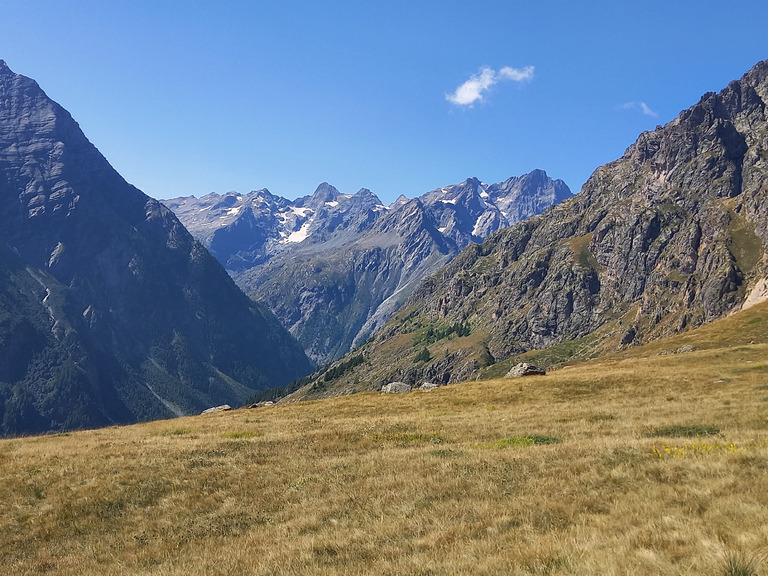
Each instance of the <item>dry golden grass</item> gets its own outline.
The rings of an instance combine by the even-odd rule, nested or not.
[[[768,350],[765,338],[760,343],[717,347],[669,356],[634,357],[592,362],[527,379],[485,381],[396,396],[369,394],[53,436],[0,441],[0,574],[112,575],[359,574],[407,575],[492,574],[726,574],[727,561],[743,557],[757,565],[768,541]],[[654,429],[703,425],[719,429],[719,434],[699,438],[653,436]],[[767,312],[759,309],[707,329],[727,331]],[[558,438],[559,444],[528,441],[535,436]]]

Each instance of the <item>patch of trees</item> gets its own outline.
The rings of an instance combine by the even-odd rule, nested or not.
[[[328,382],[341,376],[355,367],[363,363],[364,359],[362,354],[360,354],[350,358],[349,360],[345,361],[326,371],[323,377],[324,381]]]
[[[471,329],[468,322],[458,322],[449,326],[439,327],[430,327],[418,341],[417,343],[422,343],[427,345],[449,337],[455,334],[458,337],[465,337],[471,335]]]

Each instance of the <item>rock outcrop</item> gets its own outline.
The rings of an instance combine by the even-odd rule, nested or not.
[[[546,373],[545,369],[536,366],[525,362],[521,362],[512,367],[506,374],[504,378],[514,378],[528,376],[536,376],[545,375]]]
[[[381,392],[385,394],[394,394],[407,393],[412,391],[412,386],[403,382],[390,382],[382,387]]]
[[[210,414],[226,411],[230,411],[233,409],[227,404],[217,406],[206,409],[201,412],[201,415],[205,415]]]

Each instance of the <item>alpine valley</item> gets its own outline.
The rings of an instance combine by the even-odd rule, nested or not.
[[[492,234],[483,244],[470,246],[413,292],[409,300],[371,340],[325,372],[316,374],[294,397],[307,398],[380,388],[389,381],[441,384],[504,374],[513,362],[530,359],[545,366],[593,357],[703,325],[768,298],[768,124],[765,117],[768,98],[768,61],[763,61],[718,94],[710,93],[667,125],[642,134],[621,158],[597,169],[578,194],[542,214]]]
[[[189,414],[223,402],[239,405],[254,392],[288,382],[307,373],[312,366],[299,345],[268,310],[243,294],[218,262],[187,231],[170,210],[127,183],[84,136],[76,122],[32,80],[14,73],[0,60],[0,316],[0,434],[7,435],[101,426]]]
[[[264,189],[244,194],[233,193],[179,198],[165,201],[191,233],[225,266],[241,288],[254,299],[266,304],[300,342],[311,359],[323,366],[366,340],[398,309],[424,278],[438,270],[471,243],[480,242],[495,231],[528,218],[571,196],[564,181],[550,179],[544,171],[539,170],[489,186],[473,177],[457,185],[440,188],[411,200],[403,196],[387,207],[370,190],[362,189],[353,195],[343,194],[325,182],[314,193],[291,202]]]

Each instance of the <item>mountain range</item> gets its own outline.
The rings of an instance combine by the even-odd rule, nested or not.
[[[219,263],[189,233],[170,210],[126,182],[87,139],[73,118],[32,80],[12,72],[4,61],[0,63],[0,327],[0,434],[23,434],[125,423],[192,413],[219,403],[240,404],[254,392],[290,381],[309,372],[312,366],[300,347],[269,310],[244,295]]]
[[[710,322],[768,297],[768,123],[765,116],[768,99],[768,61],[763,61],[719,93],[708,93],[668,124],[641,134],[619,159],[597,169],[578,194],[543,213],[492,234],[483,244],[470,246],[417,288],[399,312],[364,346],[338,363],[316,377],[296,397],[311,397],[378,388],[393,379],[416,385],[425,380],[440,384],[502,374],[511,363],[527,358],[554,364],[638,344]]]
[[[563,181],[550,179],[544,171],[539,170],[489,186],[472,177],[462,183],[436,189],[412,200],[402,196],[386,207],[372,191],[363,188],[354,195],[344,194],[325,182],[313,194],[290,201],[264,189],[245,194],[232,193],[178,198],[165,201],[191,233],[217,257],[248,295],[266,304],[301,343],[310,358],[321,365],[335,359],[366,340],[407,299],[422,279],[438,270],[469,244],[479,242],[495,231],[532,216],[572,195]]]
[[[305,379],[292,400],[379,389],[388,382],[444,384],[502,374],[519,359],[554,366],[643,343],[705,324],[768,298],[768,61],[762,62],[719,93],[708,93],[673,121],[643,134],[615,161],[598,168],[576,196],[540,170],[490,186],[474,178],[385,206],[368,189],[349,196],[324,183],[311,195],[291,202],[263,190],[244,195],[234,193],[168,201],[179,216],[127,183],[86,138],[74,120],[29,78],[15,74],[0,60],[0,398],[0,434],[21,434],[124,423],[189,413],[223,402],[239,404],[255,392],[287,384],[311,371],[310,357],[317,363],[338,359]]]

